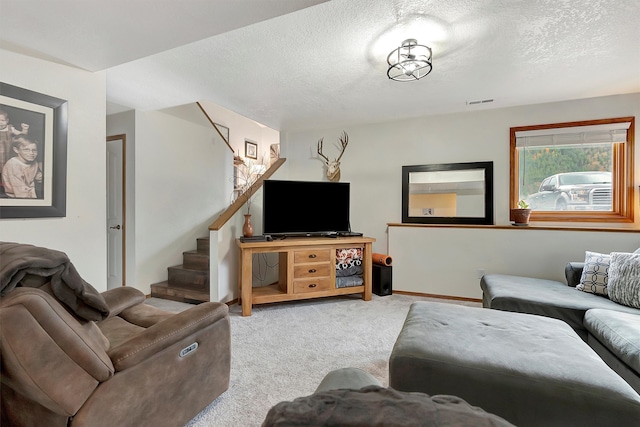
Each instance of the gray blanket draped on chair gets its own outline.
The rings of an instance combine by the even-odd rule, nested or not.
[[[107,317],[110,310],[101,294],[81,277],[65,253],[55,250],[31,245],[8,242],[0,242],[0,295],[4,295],[14,289],[24,279],[30,275],[38,276],[49,281],[54,295],[77,315],[87,320],[101,320]]]

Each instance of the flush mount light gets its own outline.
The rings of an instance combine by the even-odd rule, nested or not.
[[[387,58],[389,66],[387,74],[390,79],[398,81],[407,81],[418,80],[431,72],[432,68],[432,53],[431,48],[418,44],[416,39],[408,39],[402,42],[401,46],[390,53]]]

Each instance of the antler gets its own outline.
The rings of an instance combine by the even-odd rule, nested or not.
[[[318,141],[317,150],[318,155],[324,159],[326,164],[329,164],[329,159],[322,153],[323,143],[323,138],[322,138]]]
[[[343,155],[348,144],[348,136],[347,134],[344,130],[339,140],[342,148],[340,154],[336,160],[336,162],[339,162],[342,156]]]

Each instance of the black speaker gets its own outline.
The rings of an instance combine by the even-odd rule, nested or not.
[[[372,292],[379,296],[384,296],[392,294],[392,267],[378,264],[372,264]]]

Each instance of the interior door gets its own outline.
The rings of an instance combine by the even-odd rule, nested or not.
[[[125,155],[126,139],[125,134],[107,137],[106,150],[106,158],[107,208],[106,220],[107,236],[107,289],[113,289],[124,285],[125,269],[125,202]]]

